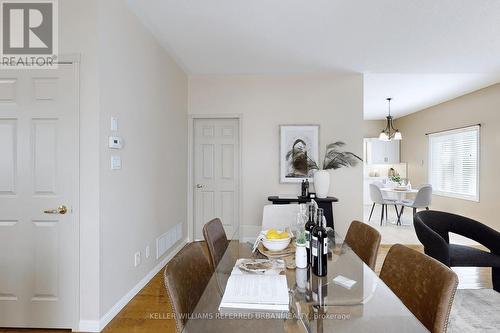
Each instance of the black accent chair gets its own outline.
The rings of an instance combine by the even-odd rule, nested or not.
[[[459,215],[443,212],[430,210],[418,212],[414,218],[414,225],[417,236],[420,241],[424,246],[424,250],[426,254],[441,262],[449,267],[492,267],[492,275],[493,289],[500,293],[500,233],[489,227],[474,220]],[[481,244],[490,250],[490,252],[483,251],[477,248],[449,243],[449,232],[458,234],[471,239]]]

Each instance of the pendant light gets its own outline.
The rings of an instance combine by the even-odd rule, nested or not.
[[[379,136],[379,140],[385,141],[398,140],[402,140],[402,136],[401,132],[397,129],[394,128],[393,123],[393,119],[391,115],[391,110],[390,105],[392,98],[386,98],[387,102],[388,100],[388,116],[386,117],[387,121],[386,127],[384,129],[380,134]]]

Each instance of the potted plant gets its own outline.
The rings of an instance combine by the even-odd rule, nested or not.
[[[389,179],[393,182],[399,184],[397,185],[401,185],[403,180],[399,174],[396,174],[389,177]]]
[[[307,175],[309,170],[317,170],[314,174],[314,185],[317,198],[325,198],[327,197],[330,185],[330,175],[327,170],[333,169],[334,170],[344,167],[352,167],[357,165],[362,159],[352,152],[344,151],[341,148],[346,145],[342,140],[326,145],[326,150],[322,165],[322,168],[313,160],[307,156],[307,152],[305,150],[305,145],[294,145],[292,149],[287,153],[287,159],[292,158],[292,163],[300,168],[302,172]]]

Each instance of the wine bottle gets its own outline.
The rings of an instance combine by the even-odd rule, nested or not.
[[[325,299],[327,298],[328,284],[328,277],[314,276],[314,275],[310,277],[311,281],[311,289],[312,303],[317,306],[321,307],[325,305]]]
[[[318,243],[317,237],[314,237],[314,231],[318,225],[318,219],[320,212],[320,208],[316,209],[316,213],[314,221],[314,226],[312,230],[311,231],[311,236],[310,234],[311,240],[311,261],[310,266],[311,264],[311,269],[314,273],[316,268],[315,267],[317,262],[316,257],[317,257]]]
[[[328,239],[325,222],[326,220],[323,215],[323,209],[319,208],[317,216],[317,223],[312,232],[312,244],[313,262],[312,266],[314,274],[318,276],[326,276],[327,272],[328,248]]]
[[[305,194],[304,196],[308,198],[309,196],[309,187],[310,185],[308,179],[306,179],[305,184]]]
[[[301,189],[301,195],[302,197],[306,197],[306,185],[304,180],[302,180]]]
[[[307,259],[308,265],[310,265],[312,256],[311,253],[311,235],[312,231],[315,226],[314,213],[314,205],[310,204],[312,205],[309,205],[309,213],[308,220],[305,225],[306,246]]]

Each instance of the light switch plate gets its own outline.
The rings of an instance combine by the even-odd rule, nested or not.
[[[115,132],[118,131],[118,119],[115,117],[111,117],[110,124],[110,130]]]
[[[134,267],[136,267],[140,265],[141,263],[141,254],[140,252],[136,252],[134,255]]]
[[[121,157],[119,156],[111,156],[111,170],[120,170],[122,166],[121,159]]]

